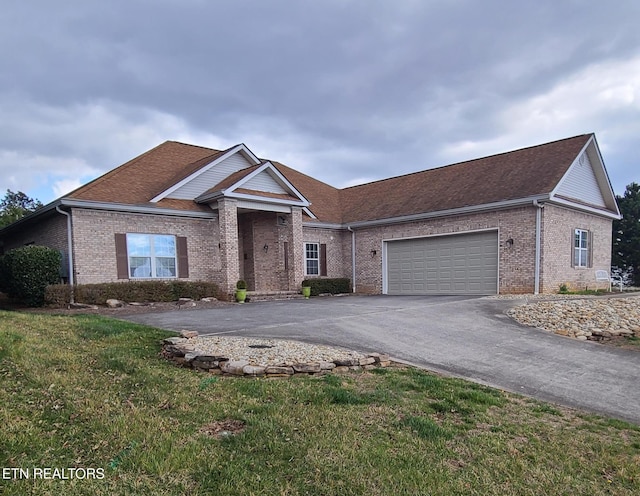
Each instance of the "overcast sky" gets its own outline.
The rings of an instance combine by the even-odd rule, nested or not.
[[[597,1],[545,0],[528,1],[486,0],[361,0],[108,0],[5,0],[0,15],[0,192],[19,190],[46,203],[168,139],[220,149],[243,142],[258,156],[281,162],[340,188],[595,131],[615,193],[622,194],[627,183],[640,180],[640,2],[636,0]]]

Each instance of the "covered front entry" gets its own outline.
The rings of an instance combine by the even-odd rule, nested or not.
[[[216,202],[219,218],[221,285],[229,294],[233,294],[237,280],[245,280],[250,291],[268,292],[297,290],[304,276],[302,245],[302,209],[294,206],[280,207],[276,205],[258,205],[225,198]]]
[[[416,238],[386,242],[386,293],[400,295],[453,294],[485,295],[497,293],[498,283],[498,234],[496,230],[461,234]]]
[[[250,291],[284,291],[298,288],[292,261],[296,258],[292,226],[291,214],[259,211],[238,211],[238,252],[240,273],[239,278],[245,280]]]

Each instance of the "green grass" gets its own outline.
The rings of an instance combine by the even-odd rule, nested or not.
[[[546,494],[631,495],[640,493],[640,427],[616,420],[574,411],[456,379],[451,379],[410,368],[378,370],[362,374],[293,377],[289,379],[254,379],[217,377],[177,367],[159,357],[159,343],[167,332],[95,316],[70,317],[0,312],[0,468],[99,468],[104,470],[104,480],[0,480],[0,495],[185,495],[363,495],[533,495]],[[236,426],[232,434],[221,432],[220,426]]]

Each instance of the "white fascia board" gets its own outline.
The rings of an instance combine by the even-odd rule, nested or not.
[[[256,156],[251,151],[243,142],[235,147],[234,146],[234,150],[241,152],[246,159],[250,162],[253,162],[254,165],[260,164],[262,161]]]
[[[305,207],[309,205],[308,201],[296,200],[288,200],[264,196],[241,193],[229,192],[229,190],[225,190],[221,196],[224,196],[226,198],[231,198],[240,200],[257,201],[264,203],[277,204],[292,206]]]
[[[559,197],[553,196],[549,199],[549,203],[555,204],[590,213],[615,220],[621,219],[623,217],[617,212],[607,211],[597,208],[591,207],[587,205],[582,204],[573,202],[569,200]]]
[[[227,192],[233,192],[235,189],[240,188],[246,183],[261,173],[266,171],[277,182],[286,190],[287,190],[302,201],[308,205],[310,204],[306,198],[275,168],[271,162],[266,162],[261,166],[256,169],[256,170],[249,174],[227,189]]]
[[[286,205],[256,201],[239,200],[236,206],[239,209],[266,211],[282,213],[291,213],[291,207]]]
[[[616,213],[620,216],[620,213],[613,188],[601,153],[594,135],[590,141],[590,142],[597,158],[600,166],[598,171],[596,171],[596,177],[599,181],[602,180],[601,186],[601,190],[606,190],[602,193],[606,201],[611,201],[611,205],[615,206]]]
[[[319,222],[303,222],[303,227],[322,229],[344,230],[348,230],[346,226],[342,224],[333,223]]]
[[[207,203],[216,200],[225,196],[226,190],[219,190],[209,193],[208,193],[201,195],[193,200],[197,203]]]
[[[310,217],[314,219],[318,219],[317,218],[311,211],[308,207],[304,207],[303,210],[303,212],[307,214]]]
[[[166,197],[173,192],[191,181],[195,178],[236,153],[240,152],[243,156],[256,165],[260,163],[260,160],[243,144],[239,144],[208,164],[202,167],[185,178],[159,194],[150,200],[150,202],[154,203]]]
[[[217,213],[213,210],[210,212],[200,212],[151,206],[122,204],[114,203],[88,201],[84,200],[65,199],[60,199],[60,205],[73,208],[82,208],[98,210],[107,210],[120,212],[150,214],[192,218],[211,219],[217,218]]]
[[[549,195],[539,195],[518,199],[508,200],[486,204],[436,211],[376,220],[356,222],[346,224],[345,227],[352,228],[358,228],[399,223],[411,222],[441,217],[456,215],[476,213],[492,210],[513,208],[521,206],[526,206],[533,205],[534,200],[536,201],[543,202],[549,199]]]

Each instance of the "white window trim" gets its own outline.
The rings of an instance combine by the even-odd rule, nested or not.
[[[585,229],[577,228],[574,229],[573,246],[574,267],[579,268],[588,268],[589,265],[590,249],[591,251],[589,231]],[[580,245],[584,235],[586,239],[586,248],[582,248]],[[580,254],[584,253],[584,264],[583,262],[583,258]],[[578,240],[575,239],[578,234],[579,236]]]
[[[129,278],[133,280],[164,279],[178,279],[178,264],[177,241],[176,236],[172,235],[164,234],[134,233],[127,233],[127,261]],[[130,251],[129,235],[136,235],[149,236],[150,240],[150,254],[148,258],[150,258],[151,272],[151,276],[135,276],[131,269],[131,260],[132,256]],[[168,236],[174,238],[174,248],[175,252],[173,257],[161,256],[156,256],[154,239],[160,236]],[[157,258],[173,258],[174,260],[175,275],[171,276],[157,276]],[[140,258],[142,257],[137,257],[133,256],[133,258]]]
[[[320,266],[320,242],[309,241],[304,243],[304,264],[305,276],[320,276],[321,269]],[[315,251],[317,254],[317,258],[311,258],[307,256],[307,249],[308,245],[315,245]],[[317,262],[316,273],[308,273],[308,261],[315,261]]]

